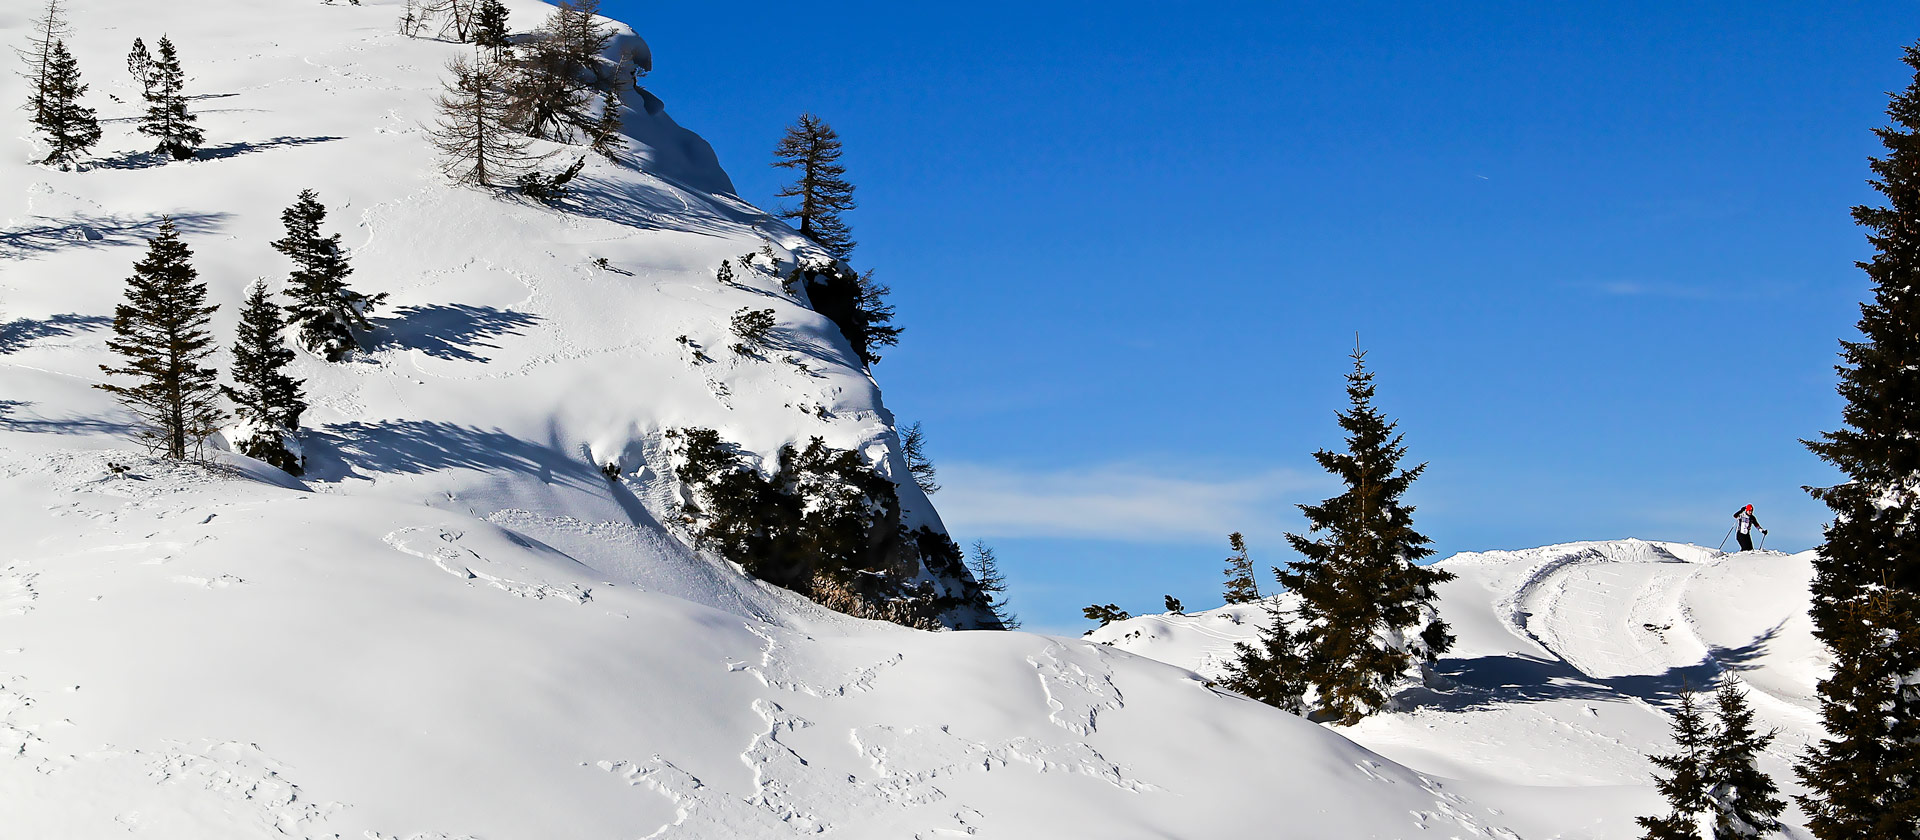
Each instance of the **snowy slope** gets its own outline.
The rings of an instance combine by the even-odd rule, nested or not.
[[[0,114],[0,517],[0,837],[322,838],[946,837],[1622,837],[1620,809],[1496,781],[1423,776],[1319,726],[1210,689],[1184,670],[1088,642],[1014,633],[927,633],[837,616],[691,551],[660,524],[674,491],[660,471],[664,429],[710,425],[761,456],[816,434],[904,477],[891,417],[835,328],[758,274],[728,288],[712,280],[718,262],[772,241],[783,257],[804,246],[789,230],[737,198],[705,142],[674,124],[650,94],[628,97],[636,169],[591,161],[582,197],[564,213],[443,184],[424,134],[444,62],[465,48],[395,35],[399,3],[74,1],[75,48],[108,131],[91,167],[66,173],[27,164],[38,151],[18,110]],[[218,303],[222,337],[248,282],[284,277],[278,214],[303,187],[317,189],[353,253],[356,289],[392,293],[374,349],[344,364],[296,363],[308,383],[311,474],[301,482],[227,454],[212,469],[155,462],[128,441],[125,414],[98,390],[107,322],[129,268],[163,214],[178,222]],[[178,44],[209,142],[201,161],[156,165],[131,127],[133,84],[119,68],[132,38]],[[732,358],[725,322],[741,306],[776,309],[784,362]],[[0,40],[20,43],[31,3],[0,6]],[[905,481],[909,523],[938,524],[934,509]],[[523,29],[545,13],[540,3],[513,0],[514,23]],[[0,101],[23,100],[20,80],[3,74]],[[1611,825],[1609,832],[1566,831],[1568,817]],[[617,484],[597,472],[609,460],[625,470]]]
[[[1561,545],[1523,551],[1460,554],[1438,563],[1459,577],[1439,588],[1442,616],[1452,624],[1459,641],[1438,668],[1455,686],[1443,692],[1415,690],[1402,696],[1407,713],[1376,716],[1344,732],[1358,742],[1412,768],[1450,778],[1579,791],[1593,798],[1616,798],[1627,813],[1656,813],[1646,754],[1670,750],[1667,710],[1684,688],[1705,689],[1724,673],[1746,685],[1760,725],[1781,731],[1762,765],[1786,791],[1799,791],[1789,767],[1819,731],[1814,685],[1827,667],[1807,614],[1812,555],[1759,552],[1724,554],[1697,546],[1628,540]],[[1088,638],[1217,678],[1236,641],[1251,639],[1265,616],[1258,605],[1237,605],[1185,616],[1144,616],[1096,630]],[[1606,817],[1593,830],[1632,837]]]

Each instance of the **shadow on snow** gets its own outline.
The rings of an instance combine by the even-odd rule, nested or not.
[[[113,319],[103,316],[91,316],[68,313],[56,315],[43,319],[20,319],[0,325],[0,354],[13,353],[38,340],[60,337],[103,328],[111,324]]]
[[[479,349],[498,349],[499,345],[489,341],[505,336],[521,335],[524,329],[540,322],[542,318],[531,314],[494,308],[459,304],[437,304],[403,307],[394,311],[395,317],[381,320],[377,349],[401,348],[418,350],[431,357],[458,361],[487,362],[489,358],[475,351]]]
[[[227,213],[180,213],[169,217],[161,214],[138,216],[110,215],[81,215],[63,218],[40,217],[46,223],[32,227],[16,228],[0,231],[0,260],[22,259],[72,248],[95,248],[139,244],[155,235],[163,218],[170,218],[184,237],[217,231],[231,215]]]

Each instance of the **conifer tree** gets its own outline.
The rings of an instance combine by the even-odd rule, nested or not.
[[[501,0],[480,0],[474,14],[472,35],[474,43],[478,46],[492,50],[496,57],[511,46],[511,31],[508,20],[509,14]]]
[[[231,374],[235,387],[223,386],[221,390],[235,406],[238,418],[250,428],[234,445],[242,453],[299,476],[304,466],[295,446],[288,446],[299,427],[300,417],[306,409],[302,383],[284,370],[296,355],[286,345],[282,334],[286,324],[279,306],[274,303],[263,282],[254,283],[243,305],[237,339],[232,348],[233,362]]]
[[[621,159],[619,153],[622,147],[621,139],[623,128],[621,113],[621,102],[617,95],[611,92],[603,92],[600,113],[587,131],[590,148],[609,160],[618,163]]]
[[[1778,798],[1776,784],[1756,766],[1756,759],[1775,738],[1774,732],[1758,733],[1753,726],[1753,714],[1744,694],[1733,679],[1725,678],[1715,695],[1717,729],[1707,742],[1703,769],[1709,785],[1707,796],[1715,813],[1714,840],[1752,840],[1779,830],[1781,826],[1777,818],[1786,803]]]
[[[799,198],[798,205],[780,210],[780,217],[799,220],[798,231],[823,248],[836,259],[847,260],[856,244],[840,214],[857,206],[852,197],[855,187],[845,179],[845,167],[840,164],[842,145],[837,133],[822,119],[806,112],[786,132],[775,151],[774,167],[799,170],[800,180],[776,193],[779,198]]]
[[[1235,658],[1227,664],[1222,684],[1228,689],[1293,714],[1304,714],[1306,710],[1304,698],[1310,687],[1307,681],[1305,664],[1301,657],[1299,640],[1291,630],[1289,618],[1280,607],[1277,598],[1263,603],[1268,622],[1259,629],[1255,643],[1239,642],[1235,644]]]
[[[1888,152],[1869,163],[1885,206],[1855,206],[1851,214],[1867,231],[1875,255],[1859,264],[1872,281],[1872,301],[1861,305],[1860,341],[1841,341],[1843,365],[1837,366],[1844,427],[1806,445],[1846,475],[1845,484],[1808,490],[1835,513],[1814,560],[1812,616],[1816,635],[1832,651],[1833,671],[1818,687],[1826,737],[1812,747],[1797,770],[1809,793],[1799,798],[1813,834],[1822,840],[1912,840],[1920,837],[1920,527],[1920,485],[1920,362],[1920,239],[1913,232],[1920,229],[1920,45],[1905,48],[1903,60],[1914,72],[1913,82],[1892,97],[1887,112],[1891,125],[1874,130]]]
[[[138,262],[127,282],[126,302],[116,307],[109,348],[124,358],[121,367],[100,366],[105,374],[132,378],[133,385],[102,384],[94,386],[115,395],[142,422],[141,436],[155,451],[179,460],[198,453],[204,439],[218,429],[222,414],[216,406],[215,369],[204,365],[212,351],[213,339],[206,326],[216,306],[206,305],[207,290],[191,264],[192,254],[170,219],[163,221],[144,259]]]
[[[901,438],[902,453],[915,483],[921,490],[929,495],[938,492],[941,488],[936,479],[937,469],[924,452],[925,442],[925,435],[920,423],[916,422],[902,429]]]
[[[1003,573],[998,568],[997,557],[993,549],[982,541],[976,540],[972,545],[968,565],[979,588],[985,597],[987,607],[1003,629],[1010,630],[1018,629],[1022,624],[1009,607],[1008,601],[1002,596],[1007,587]]]
[[[197,118],[189,112],[184,91],[185,76],[170,38],[163,36],[159,43],[157,56],[152,64],[152,85],[146,96],[148,108],[138,130],[159,140],[156,152],[167,154],[175,160],[191,159],[204,140],[203,131],[194,125]]]
[[[1701,815],[1709,809],[1709,781],[1706,771],[1709,732],[1691,691],[1683,691],[1672,725],[1676,753],[1650,756],[1650,760],[1666,774],[1656,775],[1655,786],[1669,803],[1669,814],[1659,817],[1638,817],[1635,821],[1645,829],[1644,840],[1700,840],[1698,827]]]
[[[1387,705],[1392,687],[1415,665],[1424,674],[1453,641],[1437,614],[1433,587],[1454,577],[1450,572],[1416,565],[1416,561],[1431,555],[1430,540],[1412,529],[1412,508],[1400,500],[1426,465],[1401,470],[1398,465],[1407,452],[1395,427],[1373,405],[1373,375],[1364,368],[1364,353],[1355,350],[1347,387],[1350,406],[1338,418],[1347,435],[1345,452],[1317,451],[1314,459],[1345,483],[1346,491],[1317,505],[1299,505],[1317,539],[1288,533],[1289,544],[1305,558],[1276,573],[1280,583],[1299,595],[1298,610],[1302,624],[1298,638],[1307,679],[1315,686],[1313,718],[1350,725]]]
[[[1225,573],[1227,580],[1224,593],[1224,603],[1231,605],[1258,601],[1260,597],[1254,570],[1242,534],[1236,532],[1229,535],[1230,546],[1234,553],[1227,560],[1227,567]]]
[[[21,75],[28,83],[28,100],[25,106],[32,120],[38,121],[44,117],[44,96],[48,74],[52,64],[54,46],[72,36],[72,29],[65,17],[60,0],[48,0],[40,16],[31,22],[26,47],[14,50],[26,66]]]
[[[341,247],[339,233],[323,237],[319,231],[327,212],[313,190],[304,190],[281,217],[287,234],[271,245],[294,261],[296,267],[289,279],[287,296],[294,302],[287,307],[289,323],[297,328],[301,345],[331,361],[337,361],[359,346],[351,330],[373,328],[366,315],[386,298],[386,294],[367,296],[351,290],[345,283],[352,270]]]
[[[44,135],[51,149],[44,163],[68,168],[101,138],[101,130],[93,110],[80,104],[79,100],[88,88],[80,79],[77,63],[63,42],[55,42],[45,78],[42,106],[34,122]]]
[[[154,84],[154,58],[141,38],[136,37],[127,58],[127,68],[130,74],[141,85],[143,101],[151,98]]]
[[[597,68],[600,58],[612,41],[612,32],[599,22],[601,0],[560,0],[549,29],[557,36],[574,67],[580,71],[592,72]]]
[[[499,183],[510,183],[530,169],[527,140],[515,134],[507,125],[509,110],[503,90],[504,75],[498,65],[490,63],[475,65],[463,59],[456,59],[447,66],[451,75],[438,102],[439,118],[431,141],[442,154],[442,170],[457,182],[489,186]]]

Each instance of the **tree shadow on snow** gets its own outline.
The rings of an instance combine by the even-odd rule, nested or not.
[[[499,345],[488,341],[499,337],[521,335],[524,329],[541,322],[540,316],[510,310],[458,304],[437,304],[403,307],[395,311],[395,318],[383,319],[379,349],[396,347],[418,350],[431,357],[458,361],[487,362],[489,358],[475,352],[475,348],[498,349]]]
[[[177,230],[184,236],[200,235],[218,230],[231,215],[227,213],[180,213],[169,217],[158,214],[139,216],[105,215],[80,215],[63,218],[39,217],[46,223],[35,226],[0,231],[0,260],[27,258],[72,248],[93,248],[140,244],[155,236],[163,218],[171,218]]]
[[[18,319],[0,326],[0,355],[16,352],[34,341],[65,336],[102,328],[112,323],[112,319],[104,316],[86,316],[69,313],[56,315],[43,319]]]
[[[1514,654],[1460,659],[1441,658],[1436,669],[1456,686],[1448,692],[1420,687],[1408,689],[1396,695],[1395,701],[1406,708],[1424,707],[1453,712],[1490,709],[1517,704],[1566,700],[1617,700],[1628,695],[1658,706],[1678,701],[1681,692],[1711,690],[1720,673],[1751,670],[1782,629],[1783,621],[1745,645],[1733,648],[1711,647],[1707,656],[1692,665],[1673,667],[1661,673],[1600,677],[1588,675],[1563,660]]]
[[[33,403],[25,401],[0,399],[0,430],[25,433],[74,435],[103,434],[121,436],[132,436],[138,432],[138,428],[130,424],[113,422],[92,418],[78,417],[48,418],[27,414],[26,409]]]
[[[225,159],[276,148],[308,145],[344,139],[337,136],[316,136],[304,137],[282,136],[255,142],[240,142],[217,146],[204,147],[196,151],[194,157],[188,160],[178,161],[154,151],[126,152],[115,156],[96,159],[83,163],[88,169],[135,170],[152,168],[170,164]]]
[[[731,233],[766,221],[769,217],[686,188],[679,188],[666,179],[649,174],[657,183],[610,180],[584,175],[570,183],[568,196],[556,208],[581,216],[595,218],[635,228],[717,235]]]

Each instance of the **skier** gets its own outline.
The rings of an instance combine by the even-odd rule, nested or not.
[[[1753,528],[1760,527],[1757,518],[1754,514],[1753,505],[1748,504],[1734,515],[1737,525],[1737,539],[1741,551],[1752,551],[1754,547],[1750,533]],[[1760,528],[1762,534],[1769,533],[1766,529]]]

